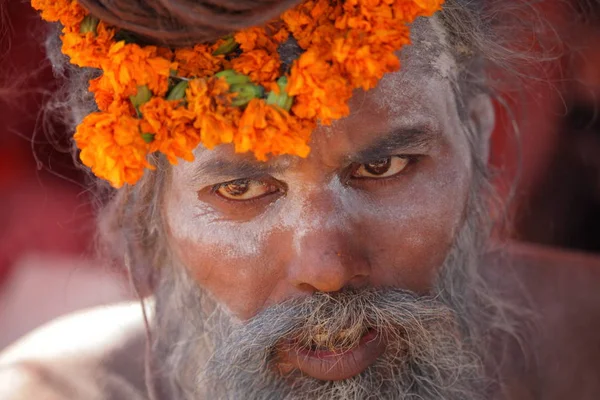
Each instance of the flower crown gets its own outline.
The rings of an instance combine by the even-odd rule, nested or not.
[[[32,6],[40,11],[43,20],[62,23],[62,51],[77,66],[98,69],[101,75],[90,81],[89,91],[93,93],[99,111],[89,114],[77,128],[74,138],[80,151],[80,159],[97,177],[107,180],[116,188],[138,182],[146,168],[154,169],[147,156],[160,151],[173,165],[180,159],[193,161],[193,150],[200,144],[210,149],[220,144],[233,143],[236,152],[253,152],[257,160],[266,160],[268,156],[287,154],[305,157],[309,154],[308,141],[317,123],[328,124],[349,114],[348,102],[355,88],[372,89],[385,73],[397,70],[401,64],[394,52],[410,42],[408,25],[419,16],[429,16],[440,9],[444,0],[306,0],[265,26],[249,28],[220,39],[216,43],[176,49],[132,43],[125,32],[99,21],[74,0],[32,0]],[[303,52],[287,70],[282,65],[278,48],[289,40],[295,40]]]

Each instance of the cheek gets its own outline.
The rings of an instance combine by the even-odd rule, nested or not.
[[[369,239],[367,250],[372,270],[372,283],[376,286],[392,286],[406,288],[424,293],[429,290],[453,243],[455,237],[462,223],[465,205],[467,201],[469,186],[468,172],[457,166],[456,168],[438,168],[433,174],[423,173],[419,174],[407,184],[373,201],[366,213],[361,213],[360,221],[362,221],[360,229]]]
[[[220,213],[199,201],[193,191],[172,189],[166,201],[165,216],[170,244],[175,258],[185,266],[201,288],[212,295],[235,315],[244,320],[251,317],[266,306],[289,297],[286,269],[293,257],[309,258],[311,249],[297,250],[296,245],[304,235],[318,236],[321,231],[332,230],[343,232],[357,254],[356,260],[369,259],[370,271],[370,284],[377,287],[392,286],[424,292],[430,287],[436,271],[442,264],[460,224],[468,190],[468,171],[457,166],[453,167],[448,157],[421,169],[402,183],[390,185],[368,193],[335,186],[326,191],[318,190],[321,197],[326,192],[337,201],[334,206],[327,207],[318,202],[304,203],[291,201],[292,196],[274,205],[271,210],[250,221],[242,223],[223,220]],[[337,214],[345,216],[338,222],[329,221]],[[317,221],[316,216],[324,213],[328,217]]]
[[[241,224],[218,220],[218,214],[208,206],[201,206],[193,195],[183,195],[174,188],[166,202],[165,214],[170,247],[174,256],[190,273],[200,287],[208,292],[238,318],[247,319],[256,313],[268,299],[273,286],[280,278],[276,269],[271,267],[277,263],[272,260],[278,256],[273,252],[265,251],[270,242],[278,240],[275,233],[267,233],[260,230],[260,224]],[[271,258],[265,257],[268,252]]]

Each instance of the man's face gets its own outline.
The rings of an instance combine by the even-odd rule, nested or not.
[[[183,266],[198,288],[226,310],[228,316],[243,325],[261,313],[283,303],[296,302],[324,294],[342,294],[349,303],[355,294],[388,289],[408,291],[418,297],[431,295],[438,273],[456,240],[465,220],[473,175],[467,138],[458,111],[451,81],[454,70],[449,56],[439,50],[440,33],[428,23],[416,24],[413,34],[417,44],[403,53],[401,70],[385,77],[374,91],[356,93],[351,102],[351,116],[326,127],[320,126],[312,135],[310,155],[305,159],[294,157],[276,157],[265,163],[255,161],[251,155],[235,154],[229,146],[221,146],[211,151],[198,149],[195,162],[180,164],[173,169],[165,198],[164,216],[169,243],[177,263]],[[341,322],[336,337],[325,329],[311,336],[312,344],[303,343],[304,352],[282,348],[282,343],[290,346],[294,339],[276,340],[277,361],[270,367],[287,376],[295,371],[321,381],[341,381],[359,374],[393,348],[398,354],[403,346],[390,346],[388,335],[368,325],[346,342],[339,338],[352,323]],[[316,315],[324,309],[337,313],[327,299],[306,315]],[[371,301],[368,296],[343,311],[360,314],[362,305]],[[316,321],[325,328],[327,322]]]

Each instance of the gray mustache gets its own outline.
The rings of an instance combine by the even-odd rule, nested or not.
[[[386,341],[399,341],[406,345],[418,337],[421,342],[432,329],[456,330],[454,315],[450,308],[430,297],[421,297],[409,291],[398,289],[349,289],[334,293],[318,293],[306,298],[289,300],[266,309],[230,334],[221,349],[213,358],[213,363],[235,363],[237,359],[247,365],[249,360],[254,360],[255,368],[262,368],[268,363],[274,350],[282,341],[291,340],[305,347],[317,344],[321,347],[338,348],[351,347],[357,343],[368,329],[374,329],[385,336]]]

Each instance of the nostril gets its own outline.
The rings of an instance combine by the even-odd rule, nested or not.
[[[297,286],[297,287],[301,292],[309,294],[315,293],[315,292],[319,291],[317,288],[308,283],[299,283]]]
[[[354,246],[347,233],[334,229],[323,229],[316,231],[312,231],[302,237],[298,251],[290,259],[286,267],[288,281],[295,287],[305,293],[322,292],[329,293],[338,291],[348,287],[364,287],[370,280],[370,266],[367,258],[362,255],[360,247]]]
[[[351,278],[348,282],[346,286],[355,289],[360,289],[364,288],[369,285],[369,275],[367,274],[357,274]]]

